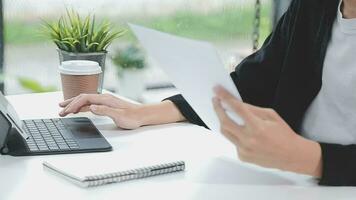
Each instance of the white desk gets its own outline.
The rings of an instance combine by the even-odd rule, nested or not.
[[[101,199],[105,200],[116,199],[222,199],[322,199],[354,199],[356,195],[356,189],[352,188],[321,187],[317,186],[315,181],[309,177],[275,170],[269,170],[242,163],[237,160],[233,147],[217,134],[213,134],[203,128],[184,123],[142,128],[134,131],[118,130],[108,118],[102,117],[96,117],[90,114],[80,114],[91,118],[114,148],[114,152],[104,153],[80,154],[48,156],[20,157],[0,156],[0,200],[49,199]],[[175,157],[183,158],[187,164],[187,172],[161,176],[87,189],[83,189],[43,170],[42,161],[49,159],[56,159],[89,157],[93,159],[104,156],[111,156],[118,162],[123,162],[132,159],[158,159],[166,157]],[[61,93],[49,93],[45,94],[8,96],[22,119],[56,117],[59,110],[58,103],[61,99]]]

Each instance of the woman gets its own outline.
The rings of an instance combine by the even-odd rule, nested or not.
[[[356,50],[356,0],[294,0],[288,10],[281,19],[272,34],[268,37],[260,50],[244,60],[231,75],[245,103],[240,102],[225,90],[218,86],[214,88],[216,95],[212,102],[221,121],[221,128],[224,135],[235,144],[241,160],[262,166],[311,175],[320,179],[320,185],[356,185],[356,131],[356,96],[352,86],[356,84],[356,70],[353,59],[353,55]],[[84,105],[90,105],[90,111],[95,114],[110,116],[120,128],[134,129],[141,126],[177,122],[186,120],[199,125],[206,126],[181,95],[171,97],[156,105],[135,105],[109,95],[82,95],[61,103],[64,108],[59,115],[64,116],[70,113],[77,113]],[[221,101],[229,104],[246,122],[244,126],[239,126],[228,117],[221,105]]]

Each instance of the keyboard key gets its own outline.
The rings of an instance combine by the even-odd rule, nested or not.
[[[46,145],[48,145],[48,147],[55,147],[59,146],[55,143],[50,143]]]
[[[27,146],[30,148],[37,148],[37,145],[33,144]]]
[[[80,146],[78,144],[74,143],[69,143],[68,146],[71,147],[75,147]]]
[[[79,149],[79,146],[70,146],[70,149]]]
[[[37,143],[37,146],[40,147],[47,147],[47,144],[45,143]]]
[[[40,150],[36,147],[37,148],[29,148],[30,151],[33,152],[39,151]]]
[[[64,142],[57,142],[57,145],[63,145],[67,146],[68,145]]]
[[[57,146],[57,143],[47,143],[48,146]]]
[[[64,142],[65,144],[65,140],[62,138],[55,138],[55,141],[58,142]]]
[[[38,141],[40,142],[36,142],[37,146],[46,146],[45,142],[43,141]]]
[[[35,142],[27,142],[27,145],[30,146],[37,146]]]
[[[41,144],[37,144],[38,147],[47,147],[47,144],[43,143]]]
[[[52,136],[56,135],[60,135],[60,132],[57,130],[51,130],[49,131]]]
[[[61,133],[64,139],[72,139],[73,138],[71,133],[70,132],[66,130],[67,131],[61,131]]]
[[[38,135],[40,133],[37,129],[35,130],[29,130],[30,134],[34,135]]]
[[[39,150],[42,151],[48,151],[49,150],[48,147],[39,147]]]
[[[70,148],[66,145],[59,145],[61,144],[58,145],[61,150],[68,150]]]
[[[66,142],[69,143],[76,143],[76,141],[75,140],[71,138],[72,139],[66,139]]]
[[[57,143],[47,143],[48,146],[57,146]]]
[[[59,150],[59,147],[57,146],[50,146],[49,149],[52,150]]]
[[[62,139],[55,139],[57,138],[54,139],[56,143],[64,143],[66,142]]]
[[[62,136],[59,131],[53,131],[52,133],[51,131],[51,135],[54,137],[57,136],[58,137],[62,137]]]
[[[27,148],[31,151],[37,151],[40,150],[36,147],[29,147]]]
[[[25,141],[28,143],[34,143],[35,142],[33,138],[30,138]]]
[[[77,142],[67,142],[68,145],[77,145]]]

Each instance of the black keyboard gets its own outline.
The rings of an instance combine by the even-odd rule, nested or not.
[[[28,148],[30,152],[40,152],[45,151],[43,152],[54,151],[67,151],[76,150],[80,148],[73,136],[70,130],[67,129],[61,119],[43,119],[38,120],[24,120],[25,127],[25,131],[26,131],[29,137],[26,141]]]

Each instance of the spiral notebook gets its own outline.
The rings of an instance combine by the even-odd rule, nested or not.
[[[44,170],[51,172],[58,176],[62,177],[71,182],[82,187],[90,187],[103,185],[113,183],[121,182],[135,179],[139,179],[154,176],[171,173],[183,171],[185,170],[185,163],[182,161],[170,162],[162,164],[150,165],[138,165],[134,168],[128,168],[126,164],[120,167],[112,163],[105,163],[94,161],[90,163],[81,162],[81,164],[68,162],[58,161],[44,161],[43,164]]]

